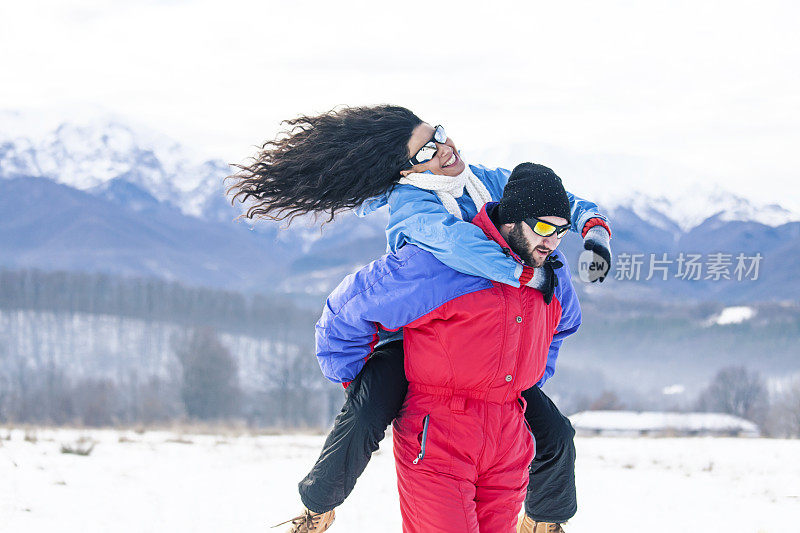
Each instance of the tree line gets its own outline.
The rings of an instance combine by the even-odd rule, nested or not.
[[[305,309],[280,296],[190,287],[174,282],[99,274],[0,269],[0,422],[18,422],[95,425],[160,423],[188,419],[206,420],[235,419],[263,428],[327,427],[342,402],[342,388],[322,379],[313,354],[313,331],[319,312]],[[642,398],[606,383],[602,372],[568,367],[575,353],[565,353],[548,392],[567,415],[585,409],[694,410],[730,413],[758,423],[765,435],[800,436],[800,381],[790,381],[769,392],[762,375],[743,366],[722,366],[693,402],[670,406],[664,397]],[[112,352],[97,338],[82,339],[73,326],[85,316],[111,316],[111,325],[89,330],[89,337],[113,335],[120,350]],[[607,325],[587,323],[583,341],[614,349],[611,340],[595,338]],[[96,345],[87,360],[73,369],[74,360],[85,343]],[[11,330],[9,314],[27,312],[28,325]],[[130,328],[144,329],[137,344],[131,342]],[[797,323],[781,324],[785,335],[791,336]],[[563,351],[580,349],[580,336]],[[30,353],[20,353],[19,345],[33,345]],[[71,353],[58,358],[52,352],[57,348]],[[98,372],[96,367],[114,366],[113,372]],[[672,329],[683,331],[685,316]],[[651,330],[640,323],[635,329],[640,333]],[[620,360],[616,365],[623,369],[627,362]],[[709,313],[701,308],[698,318]]]
[[[765,437],[800,438],[800,377],[786,380],[770,391],[763,376],[759,372],[740,365],[732,365],[720,368],[710,381],[700,392],[692,402],[680,406],[664,404],[658,405],[637,397],[624,397],[613,389],[605,389],[590,396],[569,390],[559,405],[566,406],[571,412],[599,410],[606,411],[630,410],[635,411],[660,410],[683,412],[702,412],[730,414],[755,423]]]
[[[237,292],[201,287],[189,287],[180,283],[151,278],[139,278],[116,276],[100,273],[89,273],[58,271],[51,272],[34,269],[14,270],[0,267],[0,309],[19,309],[55,312],[78,312],[110,315],[198,326],[211,326],[228,332],[250,332],[261,335],[268,335],[280,329],[313,326],[319,313],[300,308],[289,300],[265,290],[262,294],[247,295]],[[270,289],[269,280],[265,280],[265,289]]]
[[[320,375],[313,353],[313,334],[318,312],[304,309],[281,297],[267,294],[249,295],[228,291],[193,287],[155,279],[126,278],[99,274],[1,269],[0,278],[0,319],[0,421],[92,425],[163,423],[176,420],[240,420],[257,427],[324,427],[329,423],[342,401],[342,387],[327,383]],[[121,348],[112,354],[100,338],[83,339],[69,328],[82,321],[85,327],[86,317],[111,317],[89,331],[89,337],[110,336]],[[137,330],[141,340],[131,343],[131,330]],[[53,355],[56,349],[83,353]],[[20,345],[28,346],[30,353],[16,353]],[[238,354],[231,351],[244,345],[250,348]],[[155,336],[169,336],[168,342],[160,342]],[[22,312],[27,314],[22,318],[10,316]],[[257,371],[264,376],[247,375]],[[170,364],[157,366],[166,359]]]

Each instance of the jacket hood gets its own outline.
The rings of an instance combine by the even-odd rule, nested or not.
[[[520,286],[525,286],[533,277],[535,273],[535,267],[525,264],[521,258],[511,248],[496,226],[492,215],[495,214],[499,202],[490,202],[485,204],[479,213],[473,218],[472,223],[478,226],[490,240],[492,240],[499,244],[505,253],[516,261],[521,267],[521,271],[519,275],[519,280]],[[545,296],[545,300],[548,305],[552,297],[554,287],[558,284],[556,280],[555,284],[542,292]],[[557,252],[554,251],[548,258],[554,260],[558,258]],[[561,266],[561,262],[555,261],[551,266],[557,268]],[[555,277],[555,273],[550,274]]]
[[[490,202],[485,204],[478,214],[472,219],[472,223],[478,226],[490,240],[492,240],[499,244],[504,251],[518,262],[525,266],[522,260],[511,248],[502,235],[492,219],[491,213],[493,213],[499,204],[498,202]]]

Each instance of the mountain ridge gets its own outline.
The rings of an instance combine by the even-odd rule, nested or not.
[[[62,122],[52,128],[40,127],[33,136],[15,136],[7,129],[0,128],[0,178],[23,176],[47,177],[81,190],[93,189],[118,177],[138,185],[160,201],[174,203],[186,215],[219,217],[218,197],[224,195],[223,179],[233,170],[221,159],[196,154],[180,143],[144,126],[132,126],[119,117],[109,114],[99,114],[78,122]],[[655,225],[673,223],[686,232],[719,213],[727,220],[757,221],[773,226],[800,220],[800,214],[774,203],[755,202],[717,186],[699,185],[685,190],[676,190],[671,197],[633,190],[611,196],[606,194],[592,200],[611,211],[620,207],[633,208],[642,219],[649,219]],[[522,152],[524,148],[517,146],[509,150],[484,150],[477,153],[481,160],[505,160]],[[17,123],[24,121],[24,114],[15,118]]]
[[[223,180],[230,170],[220,161],[192,155],[175,142],[119,123],[100,120],[92,126],[61,125],[38,140],[0,137],[0,216],[0,266],[110,271],[114,273],[181,279],[191,284],[246,290],[257,289],[289,293],[314,300],[328,293],[344,276],[385,252],[386,209],[362,219],[345,212],[321,228],[309,217],[295,221],[287,231],[283,223],[247,220],[233,224],[240,212],[225,198]],[[617,260],[625,254],[639,254],[645,259],[669,254],[673,261],[682,252],[764,254],[763,279],[749,284],[671,279],[636,283],[609,278],[605,285],[632,299],[677,298],[718,299],[730,302],[800,298],[800,287],[789,265],[800,263],[800,224],[792,212],[774,204],[757,205],[720,188],[697,187],[688,198],[651,197],[640,193],[598,202],[611,219],[613,251]],[[582,250],[581,241],[571,234],[562,244],[575,274],[577,258]],[[595,285],[579,287],[589,297],[596,291]]]

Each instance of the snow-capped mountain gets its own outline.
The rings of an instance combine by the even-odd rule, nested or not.
[[[620,208],[630,209],[639,217],[662,229],[671,230],[677,227],[683,232],[688,232],[708,220],[715,217],[722,221],[753,221],[767,226],[776,227],[791,222],[800,221],[800,214],[795,213],[776,204],[758,204],[736,195],[717,186],[699,187],[677,194],[671,198],[662,196],[654,197],[641,192],[636,192],[600,203],[611,212]]]
[[[220,159],[203,157],[178,142],[144,126],[134,126],[124,118],[90,109],[82,115],[75,114],[71,121],[57,124],[26,113],[0,111],[0,178],[27,177],[45,177],[80,190],[100,192],[122,181],[134,184],[160,202],[174,204],[185,215],[209,217],[219,221],[221,210],[227,216],[232,213],[223,193],[223,179],[232,172],[230,166]],[[643,219],[662,229],[689,231],[713,216],[725,221],[752,221],[773,227],[800,220],[800,215],[777,204],[759,204],[715,186],[702,185],[675,191],[669,197],[637,191],[603,194],[593,199],[610,212],[620,208],[630,209]],[[542,146],[513,145],[508,147],[474,153],[470,158],[510,166],[510,162],[534,155],[539,159],[548,155],[557,160],[567,159],[566,154],[552,147]],[[609,157],[617,175],[628,166],[631,172],[641,171],[646,165]],[[565,170],[581,176],[585,165],[573,163],[574,167]],[[310,231],[303,239],[313,243],[319,231]],[[593,172],[604,179],[608,170],[595,166]],[[314,225],[300,223],[297,227]]]
[[[788,198],[776,197],[768,202],[751,199],[741,193],[715,184],[720,183],[674,161],[624,154],[584,153],[540,143],[512,143],[503,146],[482,148],[476,151],[464,151],[465,159],[474,163],[479,162],[491,167],[501,166],[509,169],[523,161],[533,161],[551,167],[564,181],[566,188],[582,197],[591,199],[613,214],[618,208],[629,209],[656,226],[671,232],[677,227],[681,232],[689,231],[713,216],[726,221],[755,221],[773,227],[800,220],[799,204],[789,202]]]
[[[324,295],[348,273],[381,254],[385,248],[386,213],[382,211],[360,220],[348,213],[321,228],[310,219],[297,221],[286,231],[281,223],[259,222],[252,225],[231,223],[240,212],[225,199],[223,178],[231,172],[222,160],[199,156],[177,142],[141,126],[134,126],[116,116],[85,114],[59,124],[28,120],[23,113],[0,113],[0,192],[7,197],[0,200],[0,267],[101,270],[132,275],[155,275],[199,285],[208,284],[238,289],[255,287],[305,295]],[[765,277],[759,284],[683,283],[620,284],[615,294],[642,297],[704,297],[738,301],[800,297],[800,286],[789,266],[800,263],[800,216],[777,204],[760,204],[716,187],[695,187],[684,193],[654,196],[628,192],[594,199],[611,218],[614,253],[673,254],[687,251],[764,253]],[[581,241],[571,236],[562,246],[570,259],[579,257]],[[589,166],[566,168],[579,186]],[[644,166],[620,160],[613,168],[635,170]],[[502,160],[535,150],[514,147]],[[609,175],[610,168],[593,168],[593,176]],[[505,164],[490,157],[485,163]],[[269,270],[269,281],[265,285],[263,275]],[[258,272],[252,272],[251,264],[259,264]]]
[[[118,117],[106,114],[92,114],[76,121],[61,123],[49,130],[40,122],[37,127],[22,127],[27,122],[19,114],[5,112],[0,115],[0,177],[45,177],[77,189],[101,191],[116,179],[133,184],[147,192],[158,201],[173,204],[186,215],[201,216],[222,188],[222,180],[230,173],[228,165],[217,159],[203,159],[177,142],[144,127],[131,125]]]

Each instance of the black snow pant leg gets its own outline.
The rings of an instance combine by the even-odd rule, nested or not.
[[[574,438],[575,432],[570,422],[540,388],[534,387],[521,393],[527,403],[525,416],[530,426],[536,442],[535,457],[530,466],[530,475],[525,504],[526,514],[537,521],[562,523],[573,517],[577,510],[577,501],[575,481],[575,451]]]
[[[322,451],[314,467],[298,485],[302,502],[310,510],[316,512],[326,512],[340,505],[352,491],[357,480],[367,466],[373,452],[377,450],[388,426],[396,416],[402,406],[406,395],[408,384],[405,378],[402,341],[394,341],[377,348],[356,378],[345,391],[345,402],[326,440]]]

